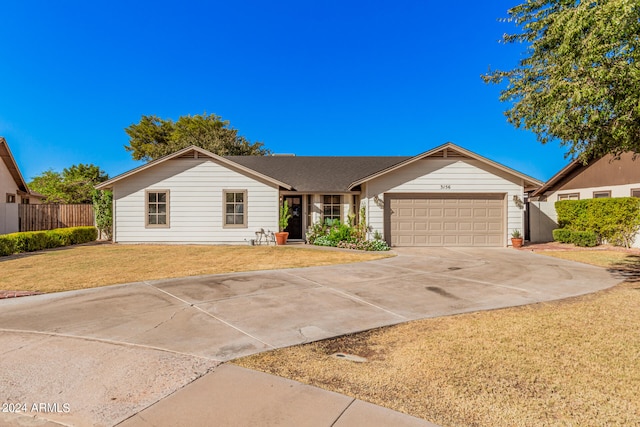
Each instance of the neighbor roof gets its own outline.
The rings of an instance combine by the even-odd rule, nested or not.
[[[226,156],[225,158],[278,180],[288,183],[294,189],[299,192],[348,192],[352,190],[351,183],[359,179],[402,162],[411,157],[405,156],[374,157],[370,156],[251,156]]]
[[[32,194],[37,197],[38,195],[30,192],[25,181],[22,176],[15,160],[9,148],[8,144],[4,138],[0,136],[0,157],[5,164],[11,175],[18,186],[18,189],[26,194]]]
[[[543,194],[553,187],[559,182],[572,173],[577,169],[585,166],[582,162],[577,159],[575,159],[557,173],[551,178],[543,185],[533,192],[530,197],[535,197],[539,196]]]

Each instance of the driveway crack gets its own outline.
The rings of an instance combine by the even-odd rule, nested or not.
[[[195,304],[185,300],[171,293],[157,287],[150,283],[145,281],[144,283],[154,289],[181,302],[186,305],[193,308],[225,325],[230,327],[254,340],[258,341],[266,346],[271,349],[275,349],[276,347],[247,332],[236,326],[226,321],[199,307]]]

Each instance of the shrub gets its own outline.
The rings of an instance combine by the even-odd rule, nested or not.
[[[15,247],[15,240],[9,237],[9,235],[0,235],[0,256],[5,256],[10,255],[16,252]]]
[[[343,224],[336,220],[327,220],[323,223],[319,222],[311,226],[306,234],[308,243],[320,246],[326,246],[369,251],[382,251],[390,249],[385,241],[377,239],[369,241],[365,239],[368,228],[361,223],[357,225],[352,225],[353,218],[350,218],[349,223]],[[361,211],[361,222],[365,215]]]
[[[598,241],[597,236],[594,232],[588,231],[575,231],[571,233],[571,240],[576,246],[587,247],[591,247],[596,246]]]
[[[573,201],[558,201],[555,205],[560,227],[575,231],[587,231],[592,232],[609,243],[627,247],[631,246],[640,227],[640,199],[631,197],[617,198],[588,199]]]
[[[366,241],[366,248],[363,250],[374,251],[386,251],[390,250],[390,248],[387,243],[383,240],[375,239],[376,240]]]
[[[369,241],[363,240],[352,242],[347,242],[343,241],[338,243],[337,247],[341,248],[358,250],[369,251],[385,251],[390,249],[386,242],[382,240],[373,240]]]
[[[73,227],[43,231],[13,233],[0,236],[0,256],[6,256],[14,253],[29,252],[70,245],[75,244],[86,243],[97,239],[97,229],[94,227]]]
[[[331,227],[329,231],[329,238],[336,243],[343,242],[350,242],[354,240],[353,235],[353,228],[347,224],[338,223]]]
[[[556,241],[563,243],[571,243],[572,241],[572,231],[568,229],[561,228],[559,229],[555,229],[552,231],[553,239]]]
[[[333,247],[337,246],[338,242],[334,242],[329,236],[325,235],[323,236],[319,236],[315,239],[314,244],[314,245],[323,246],[328,246]]]

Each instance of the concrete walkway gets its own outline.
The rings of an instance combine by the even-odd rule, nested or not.
[[[0,413],[2,425],[144,426],[253,425],[431,425],[424,421],[299,383],[221,363],[241,356],[416,319],[504,307],[570,297],[610,287],[620,281],[603,269],[519,251],[500,249],[437,249],[398,250],[399,257],[358,264],[207,276],[138,283],[0,301],[0,388],[4,401],[16,403],[27,409],[20,414]]]

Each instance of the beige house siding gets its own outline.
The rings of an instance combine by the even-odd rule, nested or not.
[[[172,159],[114,183],[114,241],[124,243],[151,242],[182,243],[243,243],[255,237],[255,232],[261,228],[277,231],[279,194],[278,189],[274,184],[261,182],[206,158],[194,159]],[[145,228],[145,191],[169,190],[169,216],[170,228]],[[247,226],[240,228],[223,228],[223,190],[247,190]]]
[[[0,234],[6,234],[20,231],[19,230],[18,211],[18,204],[22,201],[18,193],[18,186],[6,165],[4,161],[0,160]],[[15,203],[6,203],[7,199],[7,194],[11,194],[15,195]]]
[[[504,246],[510,244],[509,235],[515,228],[523,232],[524,208],[517,206],[513,199],[515,195],[521,201],[524,196],[524,184],[522,180],[477,160],[454,158],[426,158],[408,165],[391,173],[375,178],[363,185],[362,198],[367,210],[369,226],[384,235],[384,199],[386,194],[396,193],[463,194],[475,193],[496,194],[503,194],[506,199],[505,215]]]

